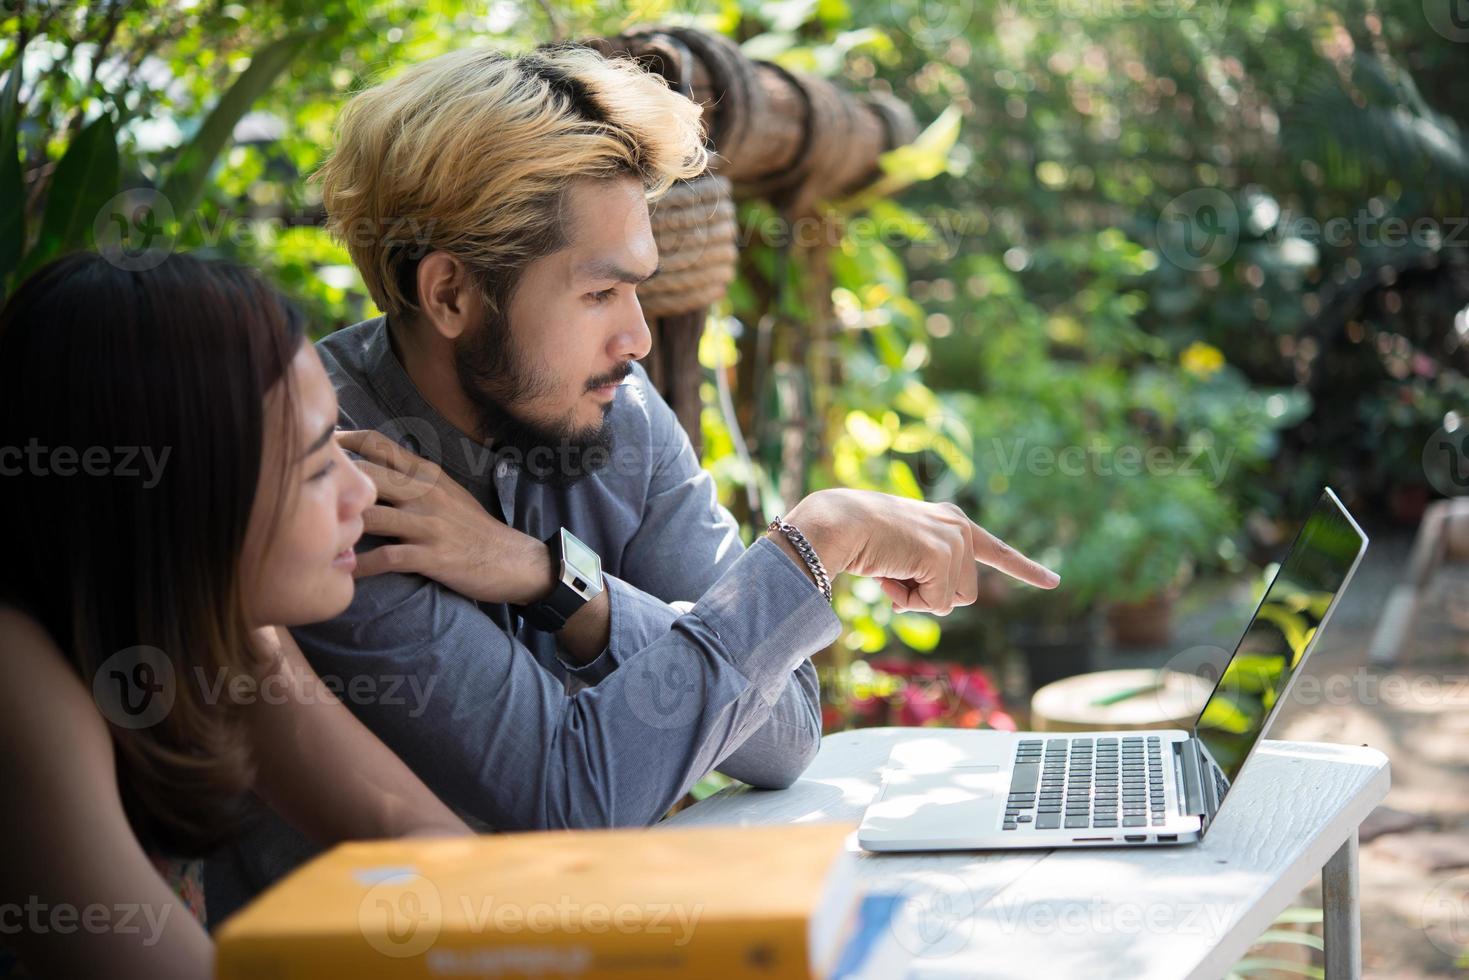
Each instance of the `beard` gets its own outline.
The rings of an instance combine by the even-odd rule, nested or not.
[[[589,426],[576,426],[574,408],[559,422],[543,423],[525,419],[512,408],[559,391],[560,380],[530,366],[512,341],[506,320],[488,313],[480,329],[461,336],[454,346],[455,369],[462,390],[475,412],[479,437],[492,444],[497,455],[516,464],[533,482],[556,488],[567,488],[607,465],[613,449],[613,431],[608,417],[613,403],[604,404],[602,421]],[[630,363],[612,376],[590,379],[585,390],[623,380],[631,371]]]

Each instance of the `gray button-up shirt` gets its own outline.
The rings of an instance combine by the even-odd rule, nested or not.
[[[338,393],[344,427],[378,429],[440,465],[496,517],[540,540],[564,525],[600,554],[610,595],[610,643],[596,660],[579,668],[562,659],[553,636],[530,630],[503,604],[477,603],[421,575],[391,574],[360,580],[350,609],[328,622],[292,631],[308,658],[322,676],[339,680],[347,703],[447,804],[495,829],[650,825],[712,768],[759,787],[786,787],[806,768],[818,748],[821,731],[818,682],[809,656],[837,638],[840,622],[810,580],[780,548],[761,538],[747,551],[673,412],[637,365],[609,411],[614,437],[608,465],[568,488],[554,489],[530,480],[513,464],[450,425],[420,395],[392,350],[383,317],[334,333],[317,346]],[[365,677],[359,688],[370,696],[354,698],[349,684]],[[398,698],[384,694],[399,677]]]

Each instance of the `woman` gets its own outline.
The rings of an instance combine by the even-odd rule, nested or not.
[[[285,627],[332,617],[346,608],[353,594],[354,545],[375,491],[335,440],[336,396],[297,313],[250,272],[175,255],[149,271],[124,271],[96,254],[76,254],[46,266],[23,284],[0,312],[0,719],[0,781],[8,795],[0,814],[0,940],[32,975],[205,978],[212,971],[212,947],[198,902],[197,859],[241,828],[251,792],[317,840],[467,832],[465,825],[327,691],[302,658]]]

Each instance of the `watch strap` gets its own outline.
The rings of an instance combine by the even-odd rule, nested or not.
[[[562,529],[558,528],[544,541],[550,549],[553,572],[557,575],[554,588],[547,596],[533,603],[514,608],[532,628],[542,632],[555,633],[560,631],[569,619],[589,601],[579,594],[560,578],[559,571],[563,563],[562,543],[561,539]]]

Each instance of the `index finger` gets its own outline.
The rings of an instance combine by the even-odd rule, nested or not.
[[[1060,577],[1053,571],[1025,556],[983,528],[970,521],[971,535],[976,561],[994,568],[1014,578],[1043,589],[1053,589],[1060,583]]]
[[[425,467],[433,466],[431,462],[410,452],[382,433],[372,429],[356,430],[339,430],[336,434],[337,441],[343,448],[384,467],[414,477],[429,474]]]

